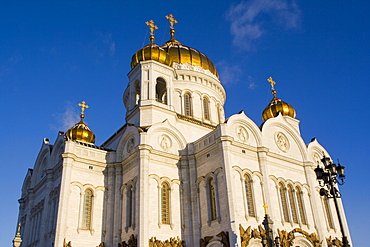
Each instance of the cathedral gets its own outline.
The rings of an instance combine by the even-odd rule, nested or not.
[[[132,57],[127,87],[123,94],[123,102],[126,109],[126,123],[101,145],[95,144],[95,133],[84,123],[86,102],[80,103],[81,111],[80,120],[66,132],[60,132],[54,142],[44,139],[33,169],[28,169],[21,191],[17,233],[12,246],[32,247],[61,246],[87,247],[182,246],[218,247],[225,246],[259,247],[266,246],[322,247],[342,246],[342,229],[346,234],[350,243],[349,231],[341,200],[335,205],[332,198],[320,194],[320,188],[314,169],[322,166],[322,158],[331,156],[315,138],[307,145],[301,137],[299,124],[294,107],[279,98],[275,89],[275,81],[270,77],[272,100],[262,112],[263,125],[258,126],[243,111],[226,118],[224,108],[226,93],[214,64],[206,55],[195,49],[187,46],[175,39],[175,18],[169,14],[170,33],[169,40],[161,46],[155,44],[154,32],[156,27],[153,21],[147,22],[150,32],[149,44],[137,51]]]

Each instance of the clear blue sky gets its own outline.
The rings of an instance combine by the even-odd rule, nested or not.
[[[127,81],[131,57],[136,51],[148,43],[148,30],[144,22],[153,19],[158,26],[155,43],[161,45],[169,39],[168,23],[164,16],[172,13],[179,22],[176,26],[176,38],[185,45],[193,47],[206,54],[216,65],[227,93],[226,115],[230,116],[242,110],[260,126],[262,122],[261,113],[271,99],[270,86],[266,79],[271,75],[276,82],[277,96],[295,107],[303,138],[307,144],[313,136],[328,150],[334,160],[339,158],[347,173],[346,183],[341,189],[354,246],[368,246],[368,232],[370,193],[367,188],[370,169],[369,92],[370,36],[369,1],[293,1],[287,0],[217,1],[77,1],[52,1],[37,0],[33,1],[0,1],[0,68],[1,98],[0,146],[1,158],[0,169],[0,242],[2,246],[10,246],[15,233],[21,187],[28,168],[33,167],[44,137],[49,138],[53,144],[59,130],[65,131],[78,120],[79,109],[76,104],[84,100],[90,107],[86,112],[86,121],[95,133],[98,146],[126,122],[122,97]]]

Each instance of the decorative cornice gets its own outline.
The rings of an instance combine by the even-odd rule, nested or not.
[[[188,122],[196,124],[213,130],[217,127],[211,124],[206,123],[202,121],[198,120],[195,119],[181,114],[177,113],[177,117],[182,120],[188,121]]]

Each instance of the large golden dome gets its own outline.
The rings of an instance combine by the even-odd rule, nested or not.
[[[81,120],[68,130],[65,135],[70,139],[73,140],[81,141],[89,143],[95,143],[95,135],[90,129],[83,121],[84,117],[84,110],[90,106],[86,105],[84,101],[81,102],[83,103],[77,104],[82,107],[81,108],[81,114],[80,116]]]
[[[274,86],[277,83],[271,79],[273,78],[271,77],[267,80],[271,83],[272,89],[273,99],[271,100],[269,104],[264,110],[262,114],[262,118],[264,122],[265,121],[271,118],[278,117],[279,113],[283,115],[284,116],[289,116],[293,118],[295,118],[296,114],[296,112],[294,108],[289,104],[276,97],[276,92]]]
[[[169,54],[163,49],[157,45],[151,43],[139,50],[132,56],[131,66],[131,70],[132,69],[139,63],[143,61],[152,60],[159,62],[168,66],[171,66],[171,62]]]
[[[218,77],[218,73],[212,61],[204,54],[193,48],[188,47],[183,45],[178,41],[174,37],[175,31],[173,25],[178,22],[173,18],[173,15],[169,15],[165,17],[170,20],[170,34],[171,38],[164,45],[160,47],[154,43],[154,30],[158,28],[152,20],[145,23],[149,26],[150,32],[150,44],[139,50],[132,56],[131,69],[132,69],[139,63],[143,61],[153,60],[159,62],[168,66],[173,66],[176,64],[189,64],[193,66],[199,66],[204,69],[209,71],[213,74]]]
[[[204,54],[193,48],[188,47],[183,45],[172,36],[170,40],[166,42],[162,47],[165,51],[166,50],[170,57],[171,64],[177,63],[178,64],[189,64],[195,66],[199,66],[209,71],[218,77],[218,73],[212,61]]]

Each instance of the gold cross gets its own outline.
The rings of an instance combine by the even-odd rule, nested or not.
[[[85,108],[89,108],[89,106],[85,104],[87,102],[83,101],[81,102],[83,103],[79,103],[78,106],[81,106],[81,115],[84,115],[84,112]]]
[[[265,202],[263,206],[264,207],[265,215],[267,215],[268,214],[267,209],[268,207]]]
[[[166,16],[165,17],[170,20],[170,29],[174,29],[174,24],[179,22],[175,19],[174,20],[174,16],[171,14]]]
[[[154,30],[159,28],[157,27],[159,26],[154,25],[154,21],[153,20],[149,20],[151,21],[145,22],[147,26],[148,25],[150,28],[149,27],[150,31],[150,35],[153,36],[154,36]]]
[[[274,91],[275,90],[274,85],[276,84],[275,80],[274,82],[272,77],[270,77],[266,80],[270,82],[272,90]]]

